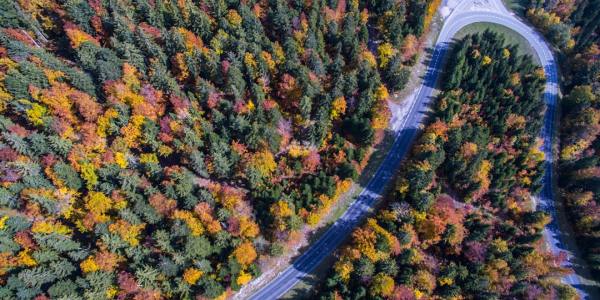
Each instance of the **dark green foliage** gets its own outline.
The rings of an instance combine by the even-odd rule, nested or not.
[[[410,78],[410,69],[407,67],[402,65],[400,56],[396,54],[386,67],[383,73],[383,79],[392,91],[399,91],[403,89],[408,82]]]
[[[344,121],[343,128],[344,132],[352,141],[361,145],[366,145],[372,142],[374,135],[374,131],[372,128],[368,119],[362,118],[353,117]]]

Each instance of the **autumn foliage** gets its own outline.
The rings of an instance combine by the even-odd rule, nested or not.
[[[372,151],[375,133],[387,129],[387,97],[401,86],[423,30],[426,1],[387,2],[351,1],[171,1],[129,0],[18,1],[0,0],[0,295],[1,299],[193,299],[226,298],[259,275],[268,255],[282,255],[290,241],[299,239],[304,225],[318,226],[334,205],[349,190]],[[387,277],[381,277],[378,295],[387,295],[395,288]],[[371,45],[381,42],[389,47],[381,56]],[[395,247],[397,242],[381,230],[376,232]]]
[[[600,1],[579,2],[568,0],[561,0],[554,3],[542,3],[530,1],[526,14],[530,21],[551,41],[558,51],[555,56],[560,66],[561,91],[564,96],[558,101],[562,109],[560,122],[559,179],[560,192],[559,197],[567,208],[579,248],[583,251],[583,256],[596,279],[600,278],[600,249],[598,224],[600,224],[598,179],[600,175],[598,158],[600,126],[600,107],[598,103],[600,96],[600,71],[598,67],[600,60]]]
[[[450,51],[442,88],[432,112],[433,117],[413,146],[410,157],[402,164],[394,190],[388,195],[385,207],[353,232],[351,241],[337,253],[338,259],[318,294],[327,299],[350,299],[362,297],[372,299],[471,299],[488,298],[543,299],[549,298],[577,299],[575,289],[557,280],[569,271],[561,267],[565,258],[547,253],[541,231],[550,221],[549,215],[531,208],[531,194],[538,193],[543,158],[536,138],[541,126],[543,78],[529,57],[521,57],[514,46],[505,47],[503,37],[489,32],[469,36],[458,42]],[[503,49],[508,49],[512,55],[505,55]],[[514,74],[519,77],[519,81],[513,80]],[[510,121],[523,118],[524,122]]]

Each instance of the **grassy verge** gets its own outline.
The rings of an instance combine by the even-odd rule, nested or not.
[[[533,59],[539,66],[540,62],[534,50],[525,38],[513,30],[507,27],[498,24],[483,22],[479,22],[468,25],[464,27],[455,35],[454,39],[460,39],[469,34],[473,34],[482,32],[486,30],[486,29],[496,33],[501,34],[505,37],[506,43],[508,45],[517,45],[519,52],[524,55],[531,55]]]
[[[503,0],[503,2],[507,8],[508,8],[513,11],[518,15],[522,17],[525,16],[528,4],[528,0]]]

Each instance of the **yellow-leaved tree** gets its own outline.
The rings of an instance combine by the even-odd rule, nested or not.
[[[270,151],[266,149],[255,153],[251,158],[249,164],[252,168],[256,169],[260,174],[261,176],[266,177],[270,176],[275,170],[277,166],[273,155]]]

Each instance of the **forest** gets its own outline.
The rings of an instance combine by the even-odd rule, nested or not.
[[[0,257],[0,299],[224,299],[261,273],[261,258],[281,255],[304,227],[317,225],[361,171],[388,122],[387,98],[406,84],[424,34],[440,1],[278,0],[120,0],[0,0]],[[521,151],[533,143],[524,132],[536,131],[537,123],[523,122],[519,115],[539,108],[536,104],[525,107],[514,105],[514,122],[493,130],[514,132],[514,151]],[[523,65],[522,87],[513,93],[537,93],[539,79],[525,62],[512,56],[505,58]],[[521,164],[536,165],[525,154],[497,158]],[[537,185],[536,172],[528,168],[519,178]],[[476,181],[460,191],[476,198]],[[492,133],[473,139],[483,144]],[[453,110],[462,95],[448,103]],[[510,193],[506,183],[499,193]],[[483,101],[482,94],[472,101]]]
[[[386,198],[385,207],[353,232],[350,242],[338,251],[336,263],[319,289],[320,299],[577,299],[576,291],[570,286],[560,283],[559,278],[570,271],[561,267],[565,257],[552,255],[544,246],[542,230],[550,220],[548,214],[532,209],[530,196],[539,192],[544,154],[539,150],[540,142],[538,134],[542,126],[544,71],[534,64],[531,57],[520,55],[516,46],[505,46],[504,36],[488,31],[474,35],[469,35],[456,42],[448,55],[448,62],[440,83],[441,91],[426,126],[412,148],[410,156],[401,166],[394,189]]]
[[[580,249],[583,253],[595,278],[600,281],[600,141],[598,137],[600,133],[600,0],[586,0],[577,3],[573,1],[560,1],[556,3],[532,2],[528,16],[549,38],[555,45],[561,66],[561,85],[564,96],[561,100],[560,143],[559,187],[561,188],[561,199],[568,211]],[[561,36],[558,40],[552,36]],[[565,30],[555,30],[560,27]]]

